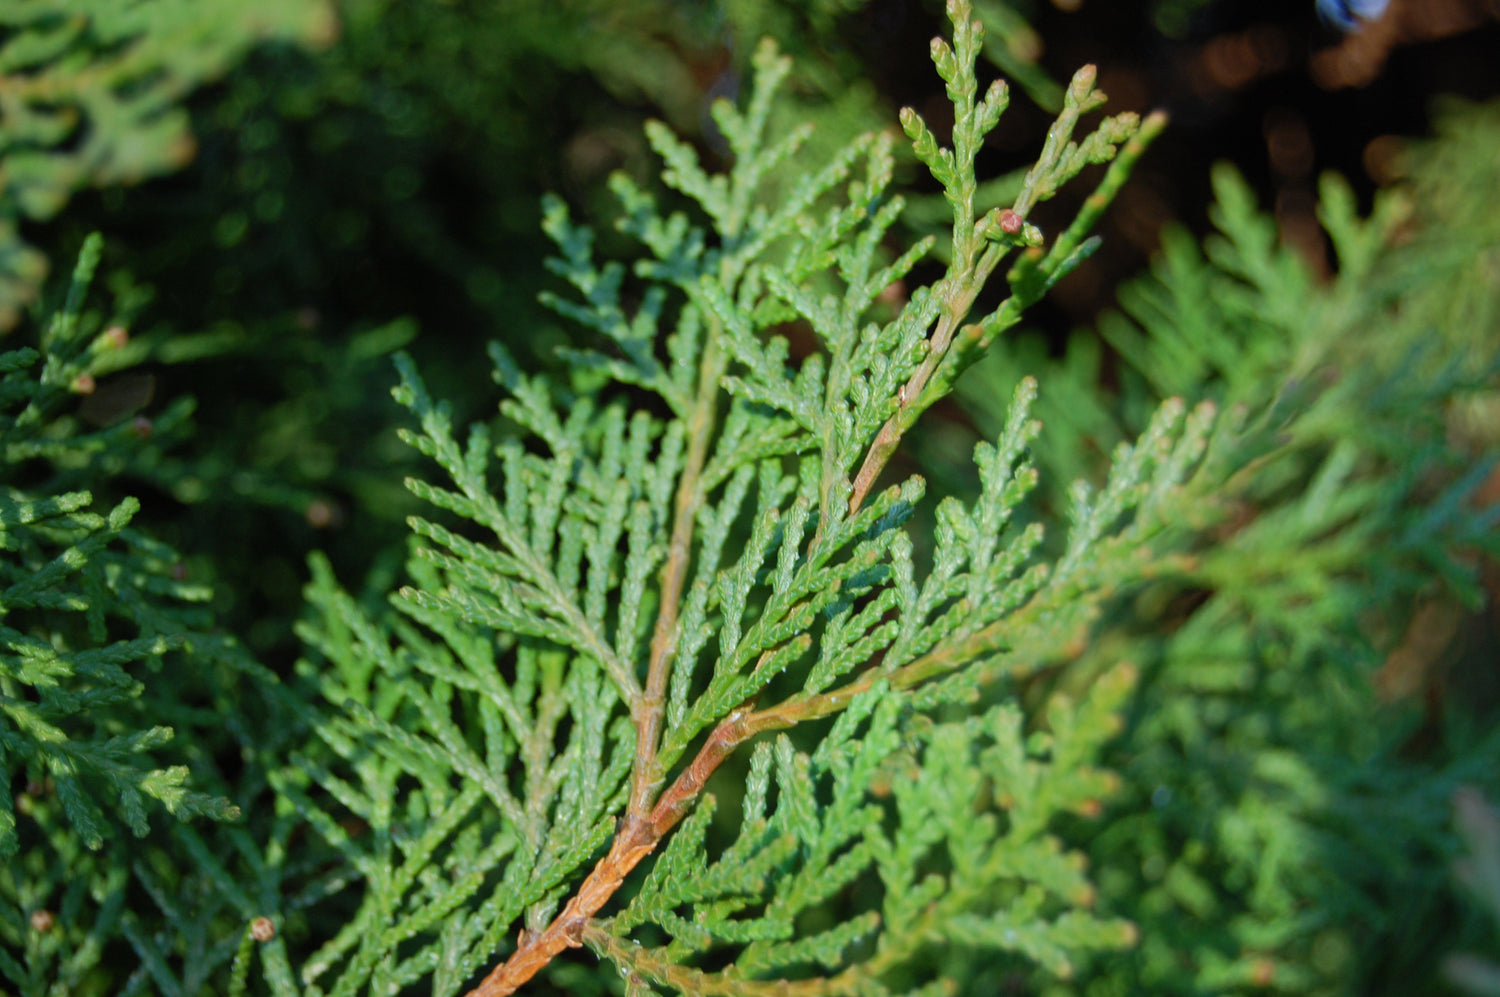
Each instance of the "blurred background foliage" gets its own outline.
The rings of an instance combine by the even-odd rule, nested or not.
[[[964,487],[973,439],[994,433],[1000,400],[1024,372],[1040,377],[1047,427],[1037,455],[1057,509],[1068,480],[1095,477],[1158,399],[1181,392],[1267,419],[1267,458],[1225,492],[1217,538],[1105,620],[1099,641],[1031,692],[1085,683],[1110,661],[1135,660],[1148,678],[1114,759],[1126,786],[1105,820],[1079,825],[1098,869],[1102,905],[1141,924],[1143,943],[1132,955],[1050,986],[1058,993],[1116,994],[1493,992],[1484,914],[1494,815],[1465,795],[1472,907],[1451,885],[1453,792],[1462,784],[1497,793],[1495,567],[1478,554],[1443,554],[1488,537],[1430,537],[1434,508],[1494,502],[1500,283],[1493,191],[1500,147],[1500,18],[1487,0],[1393,0],[1382,17],[1346,35],[1323,24],[1308,0],[978,0],[993,68],[1013,80],[1018,96],[987,151],[994,203],[1040,141],[1063,78],[1092,61],[1115,111],[1166,107],[1174,119],[1106,218],[1104,248],[968,377],[959,401],[936,410],[915,451],[939,490]],[[178,550],[185,579],[213,587],[218,621],[274,671],[289,672],[309,550],[325,550],[339,576],[381,591],[403,557],[406,451],[394,441],[388,354],[406,347],[463,418],[484,416],[473,364],[489,338],[566,378],[553,350],[572,334],[535,299],[547,276],[538,198],[556,189],[589,218],[607,218],[604,178],[617,168],[655,182],[641,124],[662,117],[715,158],[725,152],[705,113],[712,98],[736,96],[754,42],[771,34],[798,67],[781,120],[815,119],[821,143],[890,124],[907,104],[940,128],[946,102],[925,57],[942,12],[922,0],[337,0],[331,3],[7,2],[0,4],[0,320],[17,338],[49,311],[88,232],[107,236],[90,322],[129,330],[128,361],[103,371],[82,421],[104,426],[171,413],[149,455],[90,485],[102,502],[141,496],[135,527]],[[925,232],[938,214],[918,195],[906,224]]]

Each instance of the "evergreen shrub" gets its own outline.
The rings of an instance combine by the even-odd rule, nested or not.
[[[101,239],[86,240],[69,280],[37,299],[0,358],[0,862],[0,981],[17,994],[675,993],[697,995],[1393,993],[1492,992],[1495,969],[1483,933],[1494,896],[1494,696],[1481,617],[1493,583],[1500,225],[1486,208],[1500,123],[1495,107],[1450,106],[1438,137],[1408,150],[1401,179],[1363,212],[1345,180],[1324,177],[1318,214],[1338,262],[1328,280],[1288,247],[1232,167],[1216,169],[1213,237],[1168,231],[1152,271],[1118,288],[1118,308],[1057,346],[1026,330],[1027,310],[1099,247],[1091,232],[1166,119],[1106,115],[1092,66],[1055,91],[1056,117],[1032,165],[996,186],[975,165],[1011,98],[1002,80],[982,88],[976,68],[999,5],[950,0],[951,39],[931,42],[952,128],[905,109],[899,126],[942,202],[942,232],[930,208],[906,224],[894,128],[830,149],[780,122],[791,61],[769,42],[755,50],[740,100],[713,104],[713,138],[698,145],[659,121],[644,128],[656,175],[611,177],[616,233],[599,239],[558,196],[542,205],[554,283],[541,300],[577,333],[549,367],[498,341],[488,349],[499,409],[460,419],[428,384],[424,329],[378,314],[340,346],[284,345],[289,370],[324,373],[249,434],[290,461],[323,417],[357,447],[385,424],[362,391],[370,364],[393,355],[407,460],[372,461],[406,477],[407,504],[345,479],[348,517],[414,512],[398,545],[374,539],[360,578],[322,551],[311,554],[294,655],[244,617],[246,584],[287,550],[239,555],[191,516],[212,507],[228,534],[256,503],[310,513],[334,473],[234,465],[235,442],[192,450],[193,400],[152,405],[150,367],[227,360],[294,334],[283,301],[246,334],[128,331],[162,303],[126,272],[100,276]],[[97,20],[13,15],[7,58],[24,67],[85,41],[101,67],[117,59]],[[1044,232],[1033,212],[1070,183],[1088,187],[1072,217]],[[215,74],[271,28],[243,21],[236,44],[202,42]],[[973,460],[950,467],[951,448],[956,401]]]

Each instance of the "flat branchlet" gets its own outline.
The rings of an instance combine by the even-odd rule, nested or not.
[[[882,993],[913,973],[933,974],[933,945],[959,944],[1066,975],[1076,954],[1130,944],[1132,925],[1089,910],[1094,889],[1049,829],[1059,814],[1095,812],[1114,779],[1091,766],[1134,679],[1129,665],[1108,672],[1077,700],[1054,696],[1038,714],[1022,710],[1006,683],[1057,660],[1079,641],[1105,595],[1140,571],[1142,548],[1171,525],[1216,420],[1169,402],[1136,445],[1121,448],[1102,490],[1075,490],[1070,533],[1055,563],[1040,557],[1041,529],[1016,513],[1038,479],[1027,448],[1041,428],[1028,414],[1038,386],[1022,382],[1000,438],[975,448],[981,491],[968,502],[948,497],[924,520],[922,478],[892,479],[890,463],[910,428],[989,344],[1095,247],[1086,236],[1163,120],[1119,114],[1075,140],[1081,119],[1104,103],[1090,67],[1079,72],[1020,195],[1008,207],[976,208],[975,157],[1009,101],[1000,81],[980,95],[974,68],[983,33],[964,2],[953,1],[954,40],[931,45],[955,113],[951,149],[910,109],[901,125],[953,209],[950,265],[895,306],[886,292],[909,281],[934,240],[900,249],[891,134],[863,136],[821,166],[797,161],[805,130],[772,136],[766,125],[790,62],[762,45],[747,106],[713,108],[734,166],[710,175],[692,147],[658,124],[647,130],[667,184],[702,212],[663,214],[651,194],[619,176],[620,229],[644,248],[632,266],[596,261],[591,234],[550,199],[544,225],[560,249],[552,268],[573,290],[548,300],[596,336],[568,358],[595,390],[563,392],[492,349],[510,436],[497,442],[483,425],[461,434],[404,358],[396,395],[419,423],[406,437],[447,479],[409,483],[454,526],[419,518],[413,582],[395,598],[400,621],[388,634],[325,578],[311,593],[324,616],[322,650],[354,715],[347,729],[329,725],[324,739],[356,769],[355,782],[317,771],[312,778],[368,822],[376,842],[341,844],[371,876],[362,910],[303,974],[310,981],[342,962],[337,990],[398,984],[429,971],[446,994],[503,951],[474,995],[511,994],[569,948],[586,946],[619,968],[629,993]],[[1075,221],[1050,240],[1027,218],[1033,208],[1090,164],[1109,164]],[[401,939],[439,930],[437,968],[391,957]],[[343,833],[306,795],[298,803],[331,836]],[[717,773],[734,803],[726,814],[706,789]],[[380,673],[401,677],[398,697],[376,693]],[[1004,284],[992,311],[975,310],[983,289]],[[812,334],[794,350],[783,334],[790,323]]]

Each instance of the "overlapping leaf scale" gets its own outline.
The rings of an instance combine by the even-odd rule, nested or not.
[[[127,498],[103,516],[85,510],[93,498],[85,491],[39,500],[11,489],[0,512],[6,519],[3,544],[13,552],[1,582],[0,670],[10,693],[0,697],[0,710],[12,731],[0,739],[0,755],[12,764],[26,758],[54,782],[57,799],[69,821],[90,848],[101,848],[117,819],[136,835],[145,835],[153,805],[179,817],[206,815],[224,818],[238,813],[227,801],[187,790],[187,771],[183,766],[152,767],[153,752],[172,741],[171,728],[158,725],[120,733],[118,712],[144,693],[139,667],[185,646],[193,617],[185,604],[205,597],[202,589],[166,578],[166,549],[134,535],[127,526],[140,504]],[[14,798],[8,784],[0,792],[0,856],[12,855],[18,845]],[[123,619],[140,637],[111,641],[112,619]],[[12,437],[43,430],[36,421],[23,433],[16,418],[2,422]],[[34,399],[46,387],[27,380],[24,393]],[[163,578],[147,578],[158,569]]]
[[[634,661],[645,624],[641,613],[649,580],[664,552],[669,493],[682,459],[684,434],[676,423],[667,428],[640,414],[626,423],[622,409],[613,406],[595,413],[576,406],[564,427],[552,415],[551,403],[526,393],[535,382],[504,371],[519,393],[508,409],[548,442],[552,457],[530,454],[513,440],[499,447],[503,498],[496,500],[477,449],[489,447],[487,435],[473,433],[468,455],[461,459],[443,413],[429,402],[409,366],[399,395],[423,418],[424,433],[412,440],[447,470],[460,490],[454,492],[414,480],[409,486],[420,496],[491,531],[499,542],[498,550],[426,520],[414,520],[413,529],[436,544],[420,553],[440,565],[448,582],[436,591],[410,587],[402,597],[433,612],[451,612],[500,632],[528,634],[574,649],[600,663],[624,695],[635,694]]]
[[[296,769],[271,775],[280,793],[333,849],[362,874],[365,889],[357,916],[309,962],[303,980],[319,993],[315,980],[337,965],[331,994],[407,984],[435,972],[438,952],[429,946],[407,960],[389,960],[407,940],[441,933],[447,955],[471,973],[499,941],[492,932],[558,889],[609,836],[614,823],[605,816],[627,773],[631,741],[623,724],[609,723],[618,697],[597,670],[561,668],[565,652],[513,646],[516,667],[507,683],[493,665],[499,648],[494,634],[418,606],[407,605],[415,621],[434,624],[429,632],[401,623],[380,627],[334,585],[325,567],[309,596],[328,618],[308,630],[310,649],[330,646],[335,677],[323,679],[327,695],[344,695],[348,719],[323,719],[316,733],[352,771],[352,782],[311,757],[298,757]],[[470,911],[468,905],[499,873],[505,883],[497,898]],[[350,834],[342,817],[316,794],[359,819],[363,833]],[[565,717],[572,733],[560,751],[553,748]],[[412,684],[401,679],[415,670],[426,671],[433,681]],[[430,585],[436,576],[418,569],[415,580]],[[461,714],[475,719],[477,730],[457,725]],[[501,774],[520,767],[518,782]],[[407,779],[422,788],[411,793]]]
[[[782,514],[782,504],[796,486],[794,479],[768,471],[763,472],[759,511],[737,564],[717,575],[712,584],[718,599],[712,600],[705,584],[701,612],[690,594],[691,623],[717,605],[719,609],[719,652],[708,686],[684,712],[681,723],[669,724],[662,751],[664,758],[675,758],[695,735],[716,718],[753,695],[806,655],[811,646],[810,631],[821,614],[833,619],[849,616],[858,601],[879,597],[879,590],[889,583],[889,553],[901,536],[899,527],[921,495],[923,484],[918,478],[883,491],[855,515],[840,520],[832,532],[815,542],[804,538],[814,500],[810,479]],[[861,636],[843,621],[844,646],[831,648],[831,653],[844,655],[819,668],[820,682],[859,664],[847,651]],[[764,593],[756,615],[747,625],[743,619],[753,593]],[[879,619],[861,604],[858,624],[874,628]],[[686,697],[686,679],[674,679],[682,697]]]
[[[592,232],[588,227],[572,225],[565,203],[553,196],[544,200],[544,229],[557,245],[563,256],[547,260],[550,270],[567,280],[586,300],[581,304],[546,291],[540,296],[543,303],[565,317],[598,332],[614,342],[624,356],[622,360],[593,349],[566,349],[562,355],[576,367],[600,370],[618,382],[633,384],[659,394],[680,413],[688,406],[688,394],[684,386],[672,380],[655,355],[654,346],[659,336],[666,298],[663,286],[649,286],[634,315],[628,317],[621,303],[621,288],[625,274],[622,264],[611,262],[600,269],[595,266],[592,254]]]
[[[1105,677],[1081,704],[1054,700],[1048,718],[1057,725],[1047,737],[1027,731],[1019,708],[1005,703],[973,718],[919,727],[920,746],[890,779],[900,823],[874,857],[887,891],[883,905],[888,959],[913,958],[939,923],[948,944],[1018,953],[1058,975],[1068,975],[1072,952],[1125,947],[1134,937],[1130,924],[1088,912],[1094,893],[1084,876],[1081,856],[1066,853],[1046,828],[1067,810],[1093,811],[1083,805],[1111,787],[1110,778],[1089,768],[1087,763],[1118,726],[1112,720],[1133,684],[1134,670],[1122,669]],[[998,809],[975,813],[976,804],[992,801]]]
[[[831,899],[871,866],[883,811],[869,801],[868,788],[885,761],[902,745],[898,728],[899,701],[883,686],[856,699],[812,757],[797,753],[785,736],[756,750],[740,830],[713,862],[709,860],[707,841],[713,807],[707,800],[678,830],[627,909],[606,924],[608,932],[624,939],[645,925],[657,925],[673,939],[658,954],[674,964],[717,948],[742,946],[729,973],[742,980],[794,967],[838,968],[851,944],[869,936],[879,924],[879,915],[869,910],[835,927],[797,937],[797,918]],[[649,975],[653,958],[648,954],[640,968]],[[766,804],[774,790],[775,804],[768,812]]]

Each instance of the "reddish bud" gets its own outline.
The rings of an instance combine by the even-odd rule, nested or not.
[[[51,930],[55,922],[54,916],[51,911],[45,908],[39,908],[30,915],[30,924],[33,930],[39,933],[45,933]]]
[[[78,375],[70,385],[70,389],[73,393],[81,395],[90,395],[96,390],[96,383],[95,378],[90,374],[85,372]]]
[[[256,941],[262,943],[268,942],[275,937],[276,931],[274,923],[270,918],[262,916],[256,918],[252,921],[249,929],[251,937]]]
[[[909,298],[904,280],[896,280],[887,285],[878,296],[878,300],[887,305],[898,308],[903,307]]]
[[[309,503],[304,511],[306,521],[315,528],[324,529],[337,526],[341,523],[342,519],[339,508],[332,502],[322,499],[316,499]]]
[[[1015,235],[1023,229],[1024,220],[1020,214],[1010,209],[1005,209],[1000,213],[999,222],[1001,228],[1005,233]]]
[[[101,338],[106,346],[117,349],[125,346],[129,341],[129,332],[122,326],[115,325],[109,328],[103,333]]]

